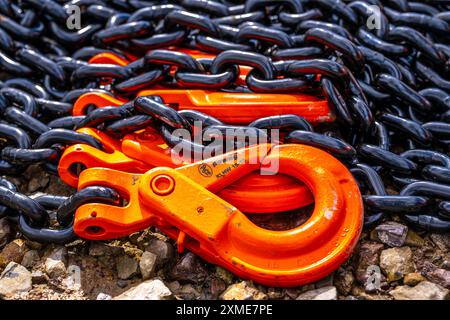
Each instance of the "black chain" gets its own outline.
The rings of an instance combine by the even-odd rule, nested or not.
[[[136,0],[75,0],[71,1],[33,0],[0,1],[0,70],[6,74],[0,86],[0,135],[2,139],[0,174],[19,175],[31,164],[39,163],[50,172],[55,173],[59,157],[68,145],[82,143],[101,149],[103,145],[93,137],[72,131],[83,126],[94,127],[116,138],[149,126],[156,128],[170,147],[181,142],[201,153],[208,147],[174,137],[171,132],[179,127],[192,131],[195,121],[201,121],[205,130],[234,129],[207,115],[191,110],[178,112],[169,108],[160,97],[142,97],[133,99],[140,90],[156,85],[174,88],[199,88],[223,91],[278,93],[283,92],[305,92],[326,98],[337,117],[337,124],[312,126],[300,116],[280,115],[257,120],[245,127],[248,133],[263,135],[265,129],[277,128],[284,132],[284,142],[308,144],[325,150],[344,162],[359,181],[366,208],[366,225],[377,224],[388,214],[398,214],[409,223],[429,230],[450,231],[450,80],[449,76],[450,62],[450,1],[426,1],[422,3],[386,0],[347,1],[335,0],[273,0],[221,1],[190,0],[149,2]],[[18,221],[21,231],[32,240],[65,242],[74,237],[70,225],[75,209],[81,204],[92,200],[118,204],[116,191],[101,187],[81,191],[68,199],[55,198],[33,199],[19,193],[11,183],[4,179],[0,181],[0,213]],[[70,116],[75,101],[81,95],[92,90],[132,99],[121,107],[92,108],[83,116]],[[104,52],[113,53],[126,60],[138,59],[125,66],[86,63],[91,57]],[[79,31],[68,30],[66,23],[70,17],[65,9],[71,5],[80,6],[82,27]],[[215,54],[211,59],[196,59],[179,51],[166,49],[172,46],[195,49]],[[56,210],[61,229],[50,228],[47,210]],[[376,12],[373,5],[380,9],[378,29],[369,28],[368,21]],[[240,66],[251,67],[243,85],[238,81]]]

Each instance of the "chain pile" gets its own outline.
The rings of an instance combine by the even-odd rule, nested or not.
[[[370,226],[395,213],[412,225],[434,231],[450,231],[450,51],[450,1],[367,0],[363,1],[317,0],[261,0],[235,1],[182,0],[178,1],[100,0],[55,1],[51,0],[0,0],[0,69],[4,73],[0,91],[0,135],[2,139],[0,173],[4,175],[21,175],[30,164],[40,164],[49,172],[57,174],[58,159],[67,146],[82,143],[103,150],[102,143],[91,136],[73,130],[83,127],[97,128],[118,139],[129,133],[151,126],[158,130],[168,145],[172,147],[181,142],[191,146],[194,153],[208,147],[172,136],[173,129],[183,128],[193,132],[194,121],[201,121],[205,129],[224,131],[231,127],[214,118],[196,111],[176,111],[166,105],[160,97],[135,97],[138,92],[156,85],[171,88],[197,88],[230,92],[284,93],[307,93],[325,98],[336,115],[336,123],[314,127],[301,117],[292,115],[276,115],[251,122],[245,129],[255,136],[267,134],[260,129],[278,128],[284,133],[284,142],[306,144],[326,150],[346,164],[357,179],[364,197],[366,211],[365,224]],[[18,192],[15,186],[6,179],[0,179],[0,216],[17,221],[21,232],[31,240],[66,243],[75,237],[71,225],[75,210],[85,202],[102,202],[119,205],[121,200],[117,191],[104,187],[86,187],[69,198],[49,195],[32,199]],[[130,100],[121,106],[89,109],[84,116],[72,116],[73,102],[86,92],[101,92]],[[127,65],[89,64],[88,60],[105,51],[131,62]],[[65,26],[70,17],[66,9],[74,5],[81,9],[82,28],[76,32]],[[198,59],[168,47],[199,49],[217,56]],[[379,7],[379,28],[371,29],[367,22],[377,13]],[[52,215],[46,210],[55,210],[59,228],[49,228]],[[250,69],[243,82],[240,66],[246,66]]]

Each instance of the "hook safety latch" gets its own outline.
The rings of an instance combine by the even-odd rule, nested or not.
[[[249,147],[175,169],[166,167],[158,167],[150,170],[143,175],[126,173],[109,169],[95,168],[83,171],[80,176],[79,189],[94,185],[103,185],[117,190],[127,201],[126,206],[120,207],[103,204],[86,204],[77,209],[73,228],[80,237],[95,240],[117,238],[151,226],[156,226],[183,247],[195,253],[210,262],[223,266],[239,276],[270,286],[295,286],[321,279],[339,267],[350,255],[360,235],[363,219],[363,207],[360,193],[356,181],[344,165],[326,152],[305,145],[288,145],[274,146],[265,144]],[[305,183],[314,195],[315,205],[313,212],[306,222],[290,230],[276,231],[261,228],[249,220],[241,211],[218,196],[218,192],[254,170],[288,175]]]

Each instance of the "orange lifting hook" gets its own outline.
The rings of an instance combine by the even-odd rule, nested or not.
[[[153,225],[178,242],[179,247],[188,249],[211,263],[221,265],[239,276],[270,286],[296,286],[315,281],[324,277],[339,267],[350,255],[362,230],[363,208],[361,196],[354,178],[345,166],[326,152],[312,147],[300,145],[257,145],[175,169],[164,167],[157,167],[141,175],[100,168],[87,169],[80,174],[79,189],[94,185],[102,185],[116,189],[128,202],[126,206],[119,207],[103,204],[86,204],[78,208],[75,215],[74,230],[81,237],[94,240],[100,240],[121,237]],[[255,170],[272,170],[273,163],[278,163],[278,172],[291,176],[304,182],[314,194],[315,208],[310,218],[302,225],[286,231],[274,231],[261,228],[252,223],[242,212],[219,197],[218,192],[235,181]]]
[[[76,164],[82,164],[85,168],[102,167],[133,173],[143,173],[154,167],[162,166],[177,167],[172,161],[170,148],[165,143],[159,134],[151,128],[135,133],[126,135],[121,142],[108,136],[102,132],[91,128],[82,128],[77,131],[93,136],[102,143],[106,150],[102,151],[87,145],[79,144],[68,147],[63,154],[59,162],[58,170],[59,175],[63,181],[74,187],[78,187],[78,176],[73,169]],[[256,172],[248,175],[219,192],[219,196],[234,205],[240,207],[245,213],[259,213],[282,212],[301,208],[310,204],[314,201],[310,191],[307,187],[286,176],[279,175],[275,176],[260,176]]]

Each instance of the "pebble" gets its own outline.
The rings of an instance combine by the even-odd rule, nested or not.
[[[448,298],[449,290],[431,282],[423,281],[413,287],[407,286],[399,286],[394,289],[390,291],[390,296],[391,295],[397,300],[444,300]]]
[[[271,300],[278,300],[283,298],[284,296],[284,291],[280,288],[268,288],[267,293],[268,299]]]
[[[298,296],[296,300],[337,300],[337,290],[335,286],[328,286],[308,291],[303,293]]]
[[[0,297],[6,298],[7,297],[16,294],[30,291],[32,287],[32,276],[30,272],[26,268],[15,262],[10,262],[6,267],[0,276]]]
[[[158,268],[163,266],[170,260],[174,257],[174,250],[173,246],[169,243],[156,238],[151,238],[153,239],[150,239],[148,244],[145,249],[145,251],[151,252],[157,256],[157,266]]]
[[[400,247],[404,245],[407,235],[408,227],[397,222],[389,221],[381,224],[375,228],[378,238],[381,242],[391,247]]]
[[[444,251],[448,251],[450,248],[450,235],[446,234],[431,234],[430,237],[433,242],[440,250]]]
[[[231,285],[224,291],[220,297],[220,299],[225,300],[267,300],[268,298],[266,294],[262,292],[257,289],[250,283],[246,281],[242,281],[242,282]]]
[[[412,250],[408,247],[403,247],[399,248],[394,248],[383,250],[380,255],[380,266],[387,276],[388,283],[390,282],[402,279],[406,274],[410,273],[415,272],[415,267],[412,260]]]
[[[348,295],[351,291],[353,285],[355,281],[355,278],[352,272],[345,270],[338,270],[336,273],[335,279],[334,283],[339,293],[343,295]]]
[[[410,273],[405,275],[403,280],[403,284],[411,286],[414,286],[421,282],[427,280],[419,273]]]
[[[444,287],[448,289],[450,289],[450,271],[444,269],[438,268],[430,272],[425,273],[426,278],[431,281]]]
[[[445,255],[441,264],[441,267],[446,270],[449,270],[450,272],[450,254]]]
[[[184,300],[195,300],[200,298],[200,292],[195,289],[192,284],[187,284],[182,286],[175,292],[176,291],[171,291],[177,296],[175,297],[180,298]]]
[[[92,256],[96,257],[107,256],[114,256],[123,253],[123,248],[110,245],[97,241],[92,241],[89,246],[89,255]]]
[[[138,273],[138,266],[139,268],[138,262],[134,259],[126,255],[123,255],[116,258],[116,266],[118,278],[122,279],[124,280],[129,279]]]
[[[97,300],[112,300],[112,296],[109,295],[104,293],[99,293],[96,299]]]
[[[116,284],[119,288],[123,288],[122,289],[127,287],[128,285],[128,281],[120,279],[118,280],[117,280]]]
[[[70,289],[71,290],[80,290],[81,288],[81,270],[79,266],[75,265],[69,265],[67,269],[67,273],[68,275],[62,282],[66,288]]]
[[[214,277],[212,277],[210,281],[210,289],[211,299],[217,299],[220,295],[220,294],[226,290],[226,283],[221,279]]]
[[[26,245],[24,240],[20,239],[16,239],[6,245],[0,253],[0,268],[3,268],[11,262],[21,263],[19,262],[21,262],[26,251]]]
[[[31,268],[35,266],[40,260],[40,257],[37,251],[35,250],[28,250],[24,255],[21,262],[21,265],[27,268]]]
[[[180,259],[170,272],[170,279],[181,281],[195,283],[206,281],[205,280],[208,274],[207,270],[205,269],[204,264],[197,256],[190,252],[188,252]]]
[[[146,251],[142,254],[140,261],[139,262],[139,266],[141,273],[143,279],[146,280],[151,278],[154,274],[156,266],[157,261],[157,257],[154,253]]]
[[[32,278],[32,283],[35,284],[41,284],[46,283],[49,279],[47,275],[43,272],[39,270],[35,270],[34,272],[33,270],[31,274]]]
[[[425,245],[425,240],[415,232],[410,229],[411,230],[408,230],[407,236],[404,243],[406,246],[415,247],[421,247]]]
[[[298,289],[294,288],[286,288],[285,290],[286,296],[290,297],[292,299],[296,299],[298,297],[299,293]]]
[[[136,286],[113,298],[113,300],[168,300],[173,298],[172,293],[165,285],[161,280],[158,279],[154,280],[148,280]]]
[[[67,257],[68,253],[66,248],[62,246],[54,248],[46,258],[44,266],[45,267],[45,271],[50,278],[55,278],[60,277],[65,275],[67,271],[66,269]]]
[[[4,247],[6,244],[11,234],[11,229],[9,224],[6,218],[1,218],[0,221],[0,248]]]
[[[215,271],[215,275],[222,280],[228,285],[232,284],[234,279],[234,275],[229,271],[222,267],[218,266],[216,266]]]
[[[356,269],[355,272],[355,276],[359,283],[365,284],[370,275],[368,272],[368,268],[375,265],[379,265],[379,259],[381,251],[384,249],[384,245],[380,243],[374,242],[365,242],[360,245],[356,253],[357,259]]]

